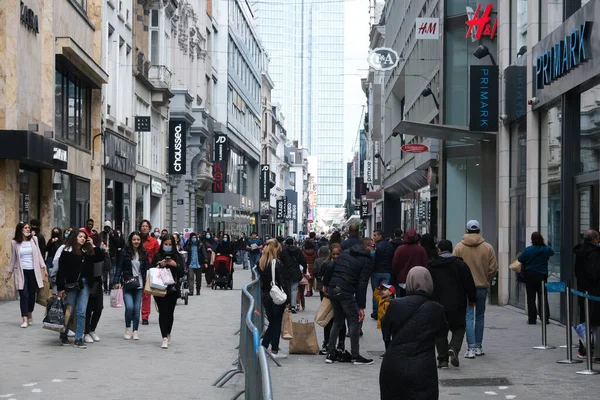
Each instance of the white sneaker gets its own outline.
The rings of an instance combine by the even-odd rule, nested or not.
[[[90,334],[86,334],[84,337],[84,342],[87,343],[94,343],[94,341]]]
[[[68,330],[67,336],[70,337],[75,337],[75,332],[71,330]]]
[[[474,359],[475,357],[475,350],[473,349],[468,349],[466,352],[464,357],[470,359]]]
[[[28,322],[24,322],[19,326],[22,328],[27,328],[28,326]]]
[[[28,318],[28,324],[29,326],[33,325],[33,321],[32,318]]]
[[[95,342],[99,342],[100,340],[99,336],[94,332],[90,332],[89,335],[93,340]]]
[[[168,343],[169,344],[171,344],[171,337],[170,333],[167,337]]]
[[[135,340],[139,340],[139,338],[138,331],[133,331],[132,339]]]
[[[271,355],[272,355],[274,359],[285,359],[289,356],[288,355],[280,351],[276,353],[272,352],[271,351]]]
[[[131,330],[130,328],[126,328],[125,335],[124,333],[124,338],[125,340],[129,340],[132,339],[132,335]]]
[[[169,343],[169,339],[167,338],[163,338],[163,339],[162,343],[161,348],[166,349],[168,349]]]
[[[481,345],[477,347],[476,347],[474,352],[475,356],[481,356],[485,354]]]

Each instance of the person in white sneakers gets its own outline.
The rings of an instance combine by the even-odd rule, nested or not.
[[[466,315],[466,334],[468,347],[465,357],[471,359],[485,354],[482,346],[484,327],[487,296],[491,281],[498,268],[495,253],[493,247],[483,239],[480,233],[480,223],[476,220],[470,220],[467,224],[467,230],[461,241],[454,249],[453,255],[462,258],[468,266],[470,270],[477,289],[475,307],[468,307]]]
[[[118,260],[114,276],[113,285],[114,289],[119,289],[123,284],[123,298],[125,306],[125,322],[126,328],[124,336],[124,340],[139,340],[138,328],[140,321],[140,310],[142,301],[142,297],[147,271],[149,267],[148,257],[146,251],[142,245],[141,233],[137,232],[132,232],[129,237],[127,244]]]

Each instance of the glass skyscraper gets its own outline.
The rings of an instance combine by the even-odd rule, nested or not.
[[[281,105],[288,137],[299,141],[317,160],[317,208],[341,208],[344,202],[344,162],[343,158],[344,138],[344,5],[342,1],[330,2],[319,0],[271,0],[267,2],[256,1],[252,6],[255,16],[255,26],[270,58],[269,72],[275,84],[275,88],[272,94],[273,103]]]

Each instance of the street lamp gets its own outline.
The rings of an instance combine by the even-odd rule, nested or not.
[[[429,86],[428,85],[421,93],[421,94],[423,97],[427,97],[431,95],[435,104],[436,108],[439,110],[440,108],[437,99]]]
[[[475,51],[474,50],[473,54],[477,59],[481,59],[487,56],[489,56],[491,60],[492,64],[492,65],[497,66],[497,64],[494,58],[490,52],[488,47],[485,45],[479,45]]]
[[[380,153],[375,153],[374,156],[374,158],[379,159],[383,165],[383,166],[387,168],[389,164],[388,162],[387,165],[381,156]]]

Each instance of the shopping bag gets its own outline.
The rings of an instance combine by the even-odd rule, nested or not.
[[[316,313],[315,317],[315,321],[319,326],[324,327],[330,322],[333,317],[333,307],[328,297],[324,297]]]
[[[579,339],[587,351],[586,336],[586,323],[584,322],[574,326],[574,330],[575,330],[577,334]],[[592,328],[591,336],[592,344],[592,348],[594,348],[594,344],[596,341],[596,334],[595,329]]]
[[[147,277],[144,288],[144,292],[157,297],[164,297],[166,294],[166,288],[164,289],[156,289],[151,287],[150,284],[150,274],[152,270],[156,269],[157,268],[153,268],[148,271],[147,276]]]
[[[43,287],[39,289],[38,290],[36,299],[36,303],[44,307],[45,307],[47,306],[47,302],[51,295],[50,284],[48,279],[44,275],[43,280]]]
[[[169,268],[161,268],[163,269],[159,269],[159,273],[162,280],[165,285],[174,285],[175,281]]]
[[[160,269],[158,268],[153,268],[149,269],[148,274],[150,285],[151,288],[156,289],[162,290],[166,289],[168,285],[164,282],[162,278]]]
[[[122,308],[124,303],[123,296],[123,291],[120,289],[113,289],[110,294],[110,304],[112,308]]]
[[[518,260],[518,258],[514,258],[516,259],[509,265],[509,269],[517,273],[519,273],[523,271],[523,264],[521,264]]]
[[[43,328],[46,329],[58,332],[65,332],[65,327],[68,323],[70,316],[70,308],[62,297],[53,296],[47,300],[46,313],[42,323]]]
[[[289,354],[318,354],[319,350],[319,345],[314,322],[309,322],[304,319],[299,322],[292,322],[293,337],[289,343]]]
[[[290,340],[293,338],[292,325],[292,316],[291,312],[287,309],[284,312],[282,322],[282,339],[286,340]]]

